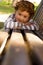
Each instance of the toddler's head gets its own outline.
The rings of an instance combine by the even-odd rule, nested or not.
[[[33,17],[34,13],[34,6],[31,2],[27,1],[21,1],[17,3],[15,8],[16,12],[15,13],[15,17],[18,22],[26,23]]]

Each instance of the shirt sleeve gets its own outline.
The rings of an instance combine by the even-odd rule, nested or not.
[[[14,21],[12,19],[12,15],[10,15],[7,19],[4,24],[4,28],[6,32],[7,31],[10,29],[11,22]]]
[[[29,22],[31,23],[27,25],[23,25],[22,27],[23,29],[34,30],[38,30],[39,29],[37,25],[36,24],[32,22],[33,23]]]
[[[31,23],[30,28],[31,26],[31,30],[39,30],[39,25],[35,22],[37,21],[33,21],[33,19],[30,19],[29,23],[30,22]]]
[[[39,30],[38,26],[36,26],[38,25],[34,23],[30,23],[32,24],[28,26],[29,25],[27,25],[30,29],[31,30]]]

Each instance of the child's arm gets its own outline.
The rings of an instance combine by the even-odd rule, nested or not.
[[[28,22],[30,23],[24,24],[23,23],[21,27],[22,29],[33,30],[38,30],[38,26],[36,24],[32,23]]]
[[[30,23],[23,24],[18,22],[18,23],[17,27],[13,27],[16,29],[22,29],[33,30],[38,30],[38,26],[34,23],[28,22]],[[16,25],[16,24],[15,23],[15,25]]]
[[[26,29],[33,30],[38,30],[39,28],[36,23],[30,22],[28,23],[27,23],[26,27],[28,28]]]
[[[7,19],[4,24],[4,30],[8,32],[10,28],[11,24],[13,20],[12,19],[12,15],[10,15]]]

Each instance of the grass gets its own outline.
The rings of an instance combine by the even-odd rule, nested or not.
[[[2,22],[0,22],[0,29],[4,27],[4,23]]]
[[[14,9],[11,4],[11,3],[4,2],[0,2],[0,12],[5,13],[11,13],[15,10]]]
[[[11,13],[15,10],[11,7],[13,6],[0,6],[0,12],[5,13]]]

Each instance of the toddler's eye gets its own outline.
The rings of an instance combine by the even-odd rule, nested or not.
[[[27,16],[24,16],[25,19]]]
[[[21,16],[20,12],[19,15]]]

